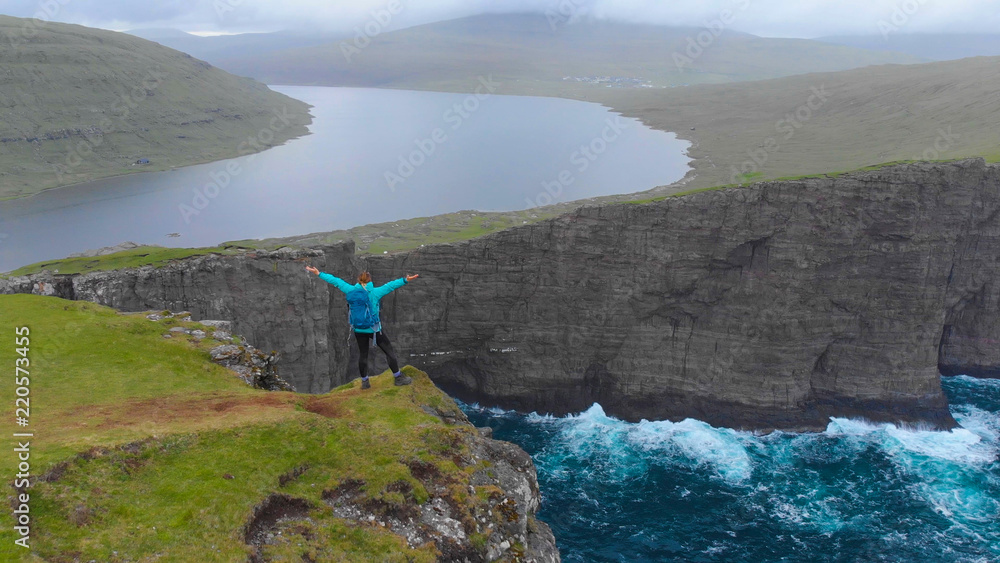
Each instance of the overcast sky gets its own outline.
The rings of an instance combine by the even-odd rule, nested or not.
[[[154,27],[170,27],[192,32],[226,32],[271,31],[317,25],[327,31],[347,32],[370,21],[373,13],[397,2],[400,9],[392,18],[390,28],[396,28],[490,12],[536,12],[562,19],[562,14],[671,25],[703,26],[729,9],[733,15],[731,28],[763,36],[808,38],[837,34],[882,35],[885,30],[901,33],[920,32],[993,33],[1000,30],[1000,0],[152,0],[145,2],[130,0],[0,0],[0,13],[121,30]]]

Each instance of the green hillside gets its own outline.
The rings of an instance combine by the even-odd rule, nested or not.
[[[6,497],[10,506],[15,494],[27,494],[31,550],[15,545],[11,509],[0,515],[0,561],[122,561],[226,562],[254,560],[431,562],[438,558],[433,542],[411,549],[403,538],[376,522],[359,523],[335,517],[328,501],[341,485],[352,488],[355,500],[378,514],[404,513],[431,496],[445,498],[452,510],[471,529],[479,529],[479,519],[495,510],[497,487],[471,487],[470,475],[483,468],[469,461],[467,439],[477,433],[470,425],[447,425],[431,413],[464,418],[453,402],[416,369],[404,368],[415,384],[396,388],[388,372],[372,378],[372,390],[361,393],[358,381],[321,396],[251,389],[228,370],[210,361],[207,350],[221,342],[174,332],[172,338],[162,337],[171,327],[205,328],[199,324],[168,318],[156,321],[89,303],[24,294],[0,297],[0,307],[12,344],[0,349],[0,362],[13,369],[20,354],[13,345],[15,327],[28,326],[27,342],[30,412],[28,427],[15,426],[13,408],[4,426],[8,433],[29,432],[31,486],[15,488],[18,459],[10,449],[0,464],[8,480]],[[265,499],[280,500],[291,518],[280,522],[268,520]],[[490,531],[470,537],[471,545],[486,545]],[[267,541],[254,534],[262,529],[273,534]]]
[[[308,105],[272,91],[259,82],[234,76],[182,53],[127,34],[56,23],[32,25],[29,20],[0,16],[0,143],[0,199],[30,195],[42,190],[109,176],[164,169],[250,154],[305,134],[311,118]],[[136,165],[139,159],[148,159],[149,164]]]
[[[227,70],[271,83],[385,87],[464,91],[475,87],[479,76],[494,75],[504,93],[553,95],[622,86],[658,88],[691,84],[756,80],[811,72],[834,71],[878,64],[920,62],[918,57],[822,43],[808,40],[763,38],[724,29],[718,35],[705,29],[628,24],[603,21],[581,21],[569,24],[553,22],[541,15],[516,14],[512,15],[485,15],[429,24],[374,36],[370,45],[358,47],[351,41],[282,51],[242,59],[228,58],[225,63]],[[607,77],[612,80],[602,82],[592,77]]]
[[[906,53],[933,61],[951,60],[979,56],[1000,56],[1000,34],[974,33],[892,33],[888,34],[832,36],[817,38],[818,41],[867,49],[893,51],[899,53]]]
[[[995,126],[1000,120],[1000,57],[982,57],[906,66],[888,65],[831,73],[818,73],[750,83],[695,87],[652,92],[609,90],[592,98],[658,129],[677,132],[679,137],[691,140],[696,177],[680,190],[783,177],[847,171],[888,162],[908,160],[942,160],[981,156],[992,162],[1000,159],[1000,137]]]

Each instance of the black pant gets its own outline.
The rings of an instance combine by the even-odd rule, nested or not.
[[[354,332],[358,344],[359,352],[359,369],[362,377],[367,377],[367,367],[370,342],[373,335],[369,333]],[[390,341],[383,331],[379,331],[375,336],[376,344],[386,355],[389,366],[393,373],[399,373],[399,366]]]

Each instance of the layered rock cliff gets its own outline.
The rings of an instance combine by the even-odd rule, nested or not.
[[[233,331],[243,336],[249,343],[266,352],[277,352],[281,375],[300,392],[324,392],[341,383],[350,352],[346,347],[347,339],[346,314],[343,304],[331,299],[323,284],[305,274],[304,265],[308,263],[329,271],[352,271],[354,243],[348,243],[340,247],[310,250],[284,250],[228,256],[208,255],[176,262],[160,268],[150,266],[69,276],[44,274],[0,280],[0,293],[34,293],[95,302],[124,311],[141,311],[161,309],[190,312],[195,319],[231,319]],[[335,367],[337,376],[331,379],[331,370]]]
[[[360,259],[352,256],[352,246],[229,257],[196,258],[171,266],[82,275],[66,279],[45,275],[4,281],[0,291],[40,291],[38,282],[54,283],[53,293],[127,309],[184,308],[204,317],[229,318],[258,347],[283,352],[282,372],[301,391],[323,391],[357,374],[347,352],[346,308],[335,289],[304,274],[303,261],[345,278],[367,266],[379,284],[412,271],[423,276],[383,300],[383,319],[403,361],[431,370],[437,383],[460,398],[522,409],[567,413],[600,401],[608,413],[628,419],[695,417],[717,425],[759,428],[813,429],[824,427],[829,416],[863,416],[874,420],[917,421],[948,427],[954,424],[940,388],[939,373],[1000,374],[1000,292],[993,280],[1000,264],[1000,169],[977,159],[952,163],[908,164],[835,176],[774,182],[698,193],[643,204],[583,208],[562,217],[461,243],[430,246],[409,252]]]
[[[812,428],[824,426],[829,416],[862,416],[873,419],[923,421],[946,427],[953,424],[940,388],[939,372],[995,373],[999,365],[998,292],[995,281],[1000,253],[1000,168],[972,159],[961,163],[904,165],[834,177],[763,183],[746,188],[709,191],[647,204],[585,208],[561,218],[457,245],[437,246],[369,261],[377,280],[416,270],[427,280],[401,290],[386,309],[393,329],[411,336],[407,351],[424,354],[419,363],[433,368],[440,384],[460,397],[521,408],[561,412],[580,410],[597,401],[609,412],[629,419],[694,417],[725,426]]]

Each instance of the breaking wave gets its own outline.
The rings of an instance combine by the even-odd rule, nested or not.
[[[1000,560],[1000,381],[957,377],[943,379],[959,428],[949,432],[920,430],[834,417],[824,432],[801,434],[777,432],[762,436],[708,425],[696,420],[628,423],[608,416],[598,403],[582,413],[559,418],[461,405],[475,424],[493,426],[496,437],[520,444],[535,458],[544,498],[540,517],[552,526],[565,562],[762,561],[850,561],[987,563]]]

